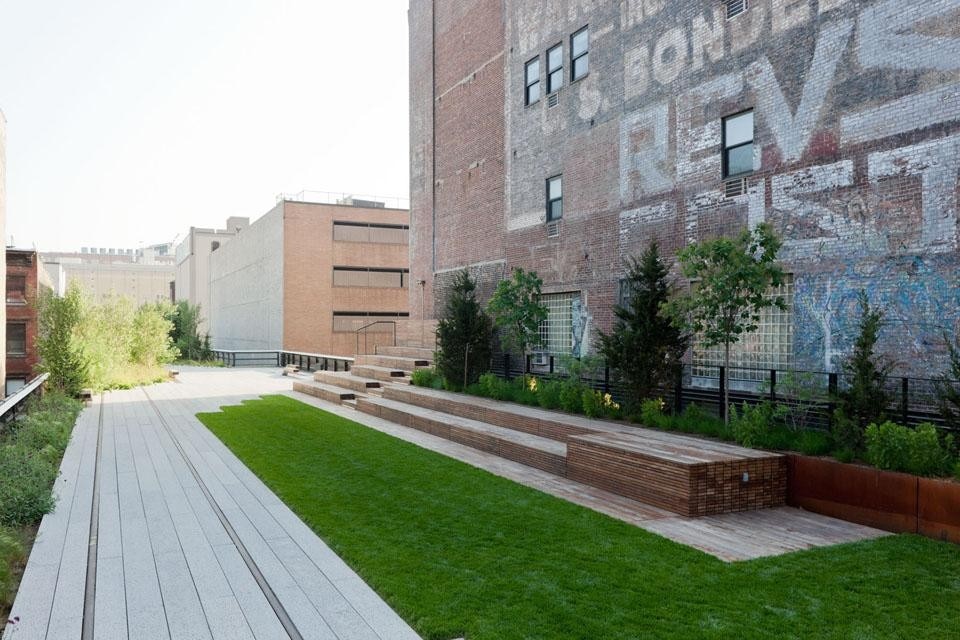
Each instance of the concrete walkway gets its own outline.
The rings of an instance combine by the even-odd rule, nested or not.
[[[183,369],[181,382],[106,394],[82,413],[62,463],[56,487],[57,507],[42,522],[3,640],[137,639],[243,639],[404,640],[419,636],[223,445],[194,416],[262,394],[289,390],[292,384],[276,370]]]

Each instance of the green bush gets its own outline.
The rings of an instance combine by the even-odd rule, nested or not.
[[[954,478],[958,481],[960,481],[960,461],[957,461],[954,465],[952,471]]]
[[[925,476],[945,475],[950,469],[951,457],[949,451],[951,442],[943,443],[935,427],[930,424],[922,424],[913,429],[888,421],[881,424],[870,424],[865,431],[866,452],[867,460],[879,469],[907,472]]]
[[[560,395],[560,402],[562,410],[572,413],[583,413],[583,395],[584,387],[579,381],[568,378],[562,384]]]
[[[26,559],[24,547],[15,532],[0,526],[0,608],[11,606],[14,594],[14,582],[13,569],[14,565],[21,563]]]
[[[562,383],[557,380],[549,380],[547,381],[542,381],[538,384],[537,395],[538,404],[543,408],[551,410],[561,409],[561,401]]]
[[[825,431],[813,430],[805,430],[799,432],[794,448],[805,455],[816,456],[826,455],[832,451],[834,445],[833,440],[829,433]]]
[[[833,413],[831,427],[831,433],[836,444],[840,449],[849,452],[852,457],[861,446],[863,435],[863,431],[858,422],[848,417],[845,411],[841,408],[837,408]]]
[[[744,403],[739,411],[735,407],[731,407],[730,424],[733,437],[738,444],[747,447],[758,447],[767,442],[772,425],[773,407],[769,403],[765,402],[754,406]]]
[[[640,406],[640,422],[645,426],[652,428],[658,428],[665,429],[671,427],[669,417],[664,414],[664,404],[663,400],[659,398],[644,400]]]
[[[587,417],[594,418],[598,418],[605,417],[606,413],[604,408],[603,395],[601,392],[590,389],[583,390],[581,401],[583,412]]]
[[[440,377],[433,369],[417,369],[411,373],[411,381],[413,385],[422,387],[435,388],[435,386],[438,381],[442,384]]]
[[[5,445],[0,448],[0,478],[4,479],[0,486],[0,525],[17,526],[33,523],[39,520],[54,507],[54,503],[51,487],[56,477],[57,465],[49,460],[49,456],[19,445]]]

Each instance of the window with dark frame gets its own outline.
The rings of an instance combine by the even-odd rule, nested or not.
[[[589,28],[585,27],[571,35],[571,81],[576,81],[586,76],[589,70]]]
[[[26,355],[26,323],[7,322],[6,327],[7,336],[6,339],[6,355],[14,357],[22,357]]]
[[[547,50],[546,58],[547,62],[547,93],[550,94],[555,92],[561,88],[563,84],[563,47],[561,42]]]
[[[536,103],[540,98],[540,64],[539,55],[525,64],[525,104],[530,105]]]
[[[562,175],[557,175],[546,179],[546,218],[547,222],[559,220],[562,216]]]
[[[26,304],[26,277],[21,275],[8,275],[6,279],[6,302],[13,304]]]
[[[745,176],[753,171],[753,155],[754,123],[753,110],[748,110],[722,119],[722,170],[724,179]]]

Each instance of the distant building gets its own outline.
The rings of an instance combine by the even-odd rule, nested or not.
[[[392,333],[392,323],[408,316],[408,255],[409,211],[385,207],[383,201],[367,201],[362,204],[304,202],[282,197],[276,206],[210,255],[210,286],[209,329],[214,349],[276,349],[336,355],[354,355],[357,343],[356,329],[380,321],[370,334],[368,346]]]
[[[172,243],[164,243],[137,249],[83,247],[80,252],[45,252],[40,255],[42,264],[52,284],[53,290],[59,295],[63,295],[71,282],[76,281],[97,303],[113,296],[126,296],[138,304],[173,300],[172,289],[176,271]]]
[[[39,258],[36,250],[6,248],[6,350],[5,395],[10,395],[30,381],[36,374],[36,366],[39,361],[36,342],[38,327],[38,314],[37,299],[42,288],[50,288],[50,284],[39,267]]]
[[[6,202],[5,198],[6,172],[6,158],[5,154],[6,132],[6,119],[1,109],[0,112],[0,238],[5,237]],[[5,342],[5,323],[6,309],[0,304],[0,344]],[[0,242],[0,276],[5,277],[6,262],[5,257],[5,242]],[[0,379],[5,379],[5,357],[0,353]]]
[[[199,325],[201,333],[206,332],[209,327],[208,318],[210,306],[210,256],[228,242],[238,233],[250,226],[249,217],[231,217],[227,219],[225,229],[214,229],[191,227],[186,238],[177,245],[175,253],[176,269],[174,292],[175,302],[186,301],[193,305],[199,305],[201,318]]]

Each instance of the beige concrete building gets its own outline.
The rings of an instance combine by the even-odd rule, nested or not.
[[[408,316],[409,279],[408,258],[409,210],[387,207],[376,201],[341,199],[332,203],[303,202],[284,198],[270,211],[210,256],[210,333],[214,349],[272,349],[351,356],[357,351],[357,328],[380,322],[366,333],[368,351],[377,343],[391,341],[395,324]]]
[[[78,282],[94,301],[99,302],[113,296],[124,296],[130,298],[137,305],[149,302],[172,301],[172,292],[175,275],[175,265],[171,242],[140,249],[91,248],[83,247],[79,253],[63,252],[41,253],[42,264],[56,294],[63,295],[71,282]]]
[[[191,227],[187,235],[177,246],[175,251],[176,269],[175,275],[174,298],[175,302],[186,301],[193,305],[199,305],[201,320],[198,326],[202,334],[209,330],[210,288],[210,256],[233,238],[236,234],[250,226],[249,217],[229,217],[224,229],[216,229]]]

